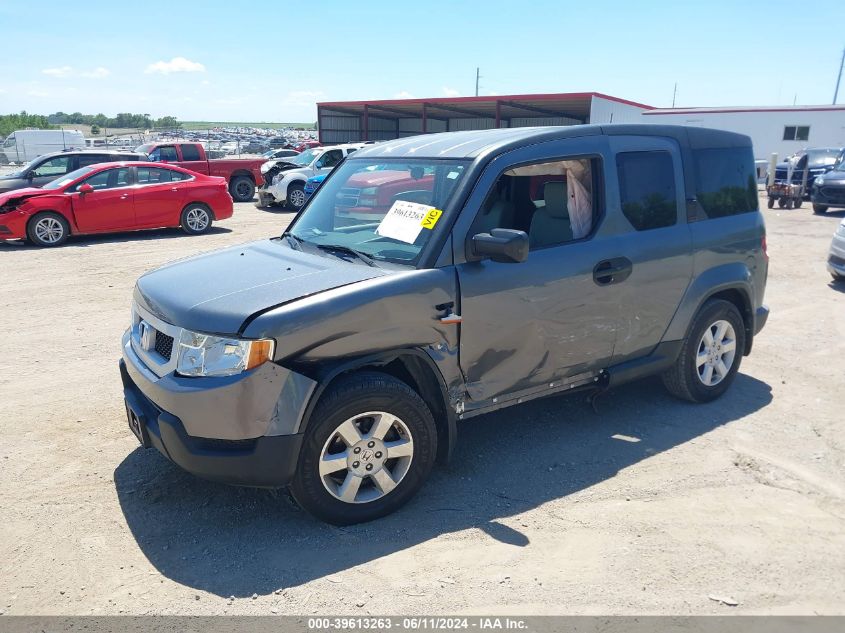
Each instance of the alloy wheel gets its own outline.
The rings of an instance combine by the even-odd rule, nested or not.
[[[325,489],[335,498],[346,503],[368,503],[382,498],[398,486],[408,472],[414,455],[414,444],[410,431],[404,422],[392,414],[381,411],[373,411],[359,414],[346,420],[330,435],[321,452],[319,464],[319,475]]]
[[[192,231],[201,232],[209,225],[209,219],[208,212],[204,209],[196,207],[189,210],[186,215],[186,221],[189,227]]]
[[[58,219],[51,217],[46,217],[41,219],[36,223],[34,228],[35,234],[39,240],[46,244],[56,244],[64,237],[64,228]]]
[[[736,333],[731,323],[725,320],[718,320],[706,329],[699,344],[696,359],[697,374],[700,380],[705,386],[712,387],[724,380],[733,365],[736,354]]]

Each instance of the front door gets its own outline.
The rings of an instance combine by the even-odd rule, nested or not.
[[[127,166],[101,171],[82,181],[65,194],[72,196],[72,203],[77,225],[81,232],[90,233],[135,228],[135,218],[133,200],[133,193],[130,180],[130,170]],[[95,191],[83,195],[78,191],[82,184],[90,184]]]
[[[615,261],[620,251],[619,241],[604,215],[605,166],[602,157],[608,151],[605,137],[585,137],[550,142],[501,155],[487,167],[454,228],[454,255],[460,287],[460,363],[468,385],[468,396],[475,401],[491,401],[495,396],[542,388],[583,375],[593,375],[606,366],[612,357],[616,338],[618,302],[625,276],[620,272],[618,279],[605,284],[594,270],[603,261]],[[527,261],[520,263],[498,263],[488,259],[473,261],[468,247],[471,236],[495,228],[511,228],[528,232],[531,246]]]

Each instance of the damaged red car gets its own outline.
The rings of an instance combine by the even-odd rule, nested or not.
[[[0,194],[0,240],[27,240],[38,246],[59,246],[71,235],[129,231],[167,227],[181,227],[188,235],[208,232],[214,221],[230,218],[233,213],[233,201],[224,178],[203,175],[173,166],[122,162],[98,164],[82,168],[61,177],[39,189],[31,188]]]

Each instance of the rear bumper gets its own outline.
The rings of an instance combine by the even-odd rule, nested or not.
[[[230,484],[259,487],[281,487],[290,483],[295,472],[303,435],[299,434],[262,437],[244,440],[217,440],[190,436],[179,418],[161,409],[141,391],[129,375],[125,361],[121,359],[119,363],[129,424],[144,448],[155,448],[168,459],[188,472],[205,479]]]
[[[754,328],[754,334],[755,336],[763,329],[767,322],[769,315],[769,309],[767,305],[762,305],[756,309],[755,313]]]

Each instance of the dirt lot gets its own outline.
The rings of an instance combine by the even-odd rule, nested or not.
[[[845,613],[845,451],[841,405],[845,351],[845,285],[832,285],[823,265],[840,212],[816,217],[808,209],[767,212],[771,266],[767,299],[773,314],[731,391],[718,402],[699,407],[671,400],[656,379],[625,386],[600,399],[596,414],[580,395],[547,399],[463,423],[455,462],[439,471],[406,509],[377,523],[341,529],[316,522],[295,507],[285,493],[224,487],[187,476],[153,451],[141,451],[125,422],[117,364],[120,337],[128,322],[130,295],[135,279],[146,270],[173,259],[280,232],[291,216],[240,204],[234,217],[205,237],[188,237],[175,230],[80,239],[52,251],[0,244],[0,403],[0,613],[10,614],[533,613],[828,613]],[[739,602],[731,608],[713,598]]]

